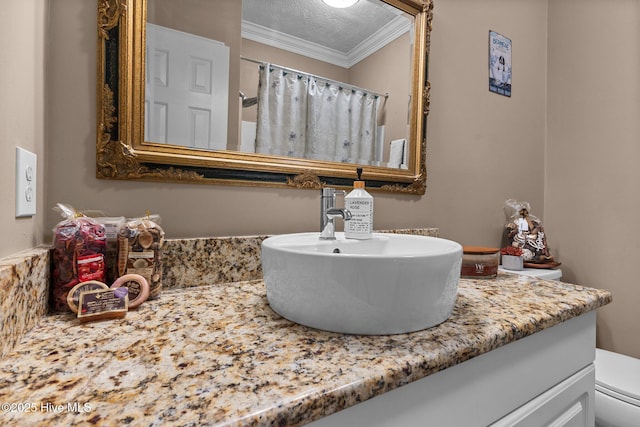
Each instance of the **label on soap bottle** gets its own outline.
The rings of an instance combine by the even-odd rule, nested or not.
[[[345,207],[351,212],[351,219],[344,222],[345,232],[345,237],[355,239],[368,239],[372,237],[373,227],[373,197],[367,191],[362,188],[356,188],[345,197]]]

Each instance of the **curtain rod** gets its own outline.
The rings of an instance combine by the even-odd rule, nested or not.
[[[389,97],[389,93],[382,94],[369,90],[350,84],[342,82],[336,80],[321,76],[316,75],[298,70],[290,68],[275,64],[271,64],[266,62],[248,58],[240,56],[240,59],[260,65],[264,66],[268,64],[280,68],[289,72],[301,74],[317,79],[323,80],[329,82],[340,85],[348,86],[354,89],[373,94],[380,97],[384,97],[385,99]]]

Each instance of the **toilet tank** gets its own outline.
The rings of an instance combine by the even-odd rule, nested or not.
[[[560,280],[562,276],[562,270],[558,269],[544,269],[530,268],[526,268],[522,270],[508,270],[500,266],[499,271],[518,274],[524,275],[540,279],[549,280]]]

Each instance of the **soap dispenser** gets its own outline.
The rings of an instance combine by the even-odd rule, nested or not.
[[[354,188],[345,198],[345,208],[349,210],[351,214],[351,220],[345,223],[345,237],[353,239],[369,239],[372,237],[373,225],[373,198],[365,189],[365,182],[361,180],[362,168],[357,168],[357,174],[358,178],[354,183]]]

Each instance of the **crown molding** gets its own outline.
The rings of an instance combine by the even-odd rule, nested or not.
[[[314,43],[262,26],[243,20],[241,34],[243,38],[312,58],[348,69],[405,33],[412,31],[412,24],[405,18],[398,16],[346,54],[342,52]]]

